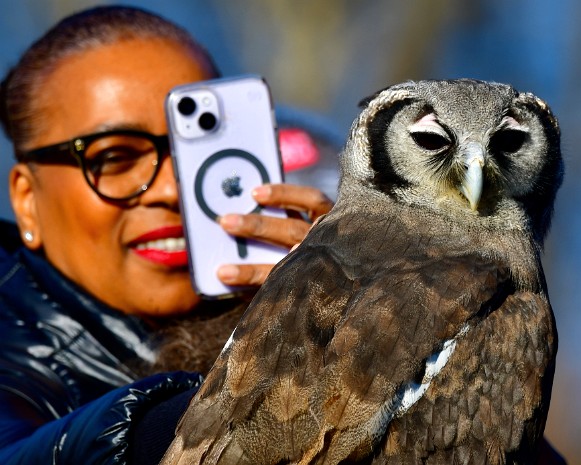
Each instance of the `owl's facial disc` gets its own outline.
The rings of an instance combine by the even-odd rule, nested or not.
[[[429,112],[407,127],[409,134],[415,145],[421,149],[427,156],[426,165],[433,178],[443,191],[454,192],[460,195],[467,203],[472,211],[477,211],[485,188],[486,180],[491,181],[498,171],[498,161],[493,161],[487,152],[509,154],[518,151],[526,138],[528,131],[512,116],[505,116],[488,141],[477,136],[479,132],[465,134],[459,142],[450,130],[437,118],[436,112]]]

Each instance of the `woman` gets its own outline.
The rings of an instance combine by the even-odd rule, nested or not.
[[[177,420],[202,379],[192,369],[207,370],[246,305],[244,298],[213,303],[204,302],[191,290],[175,181],[167,149],[163,100],[170,88],[180,84],[215,77],[219,74],[205,51],[183,30],[154,15],[135,8],[103,7],[68,17],[32,45],[2,84],[0,96],[2,123],[14,146],[17,162],[10,174],[10,196],[19,231],[2,224],[0,267],[0,463],[139,463],[142,448],[158,441],[161,452],[171,437]],[[276,219],[253,215],[225,215],[220,221],[226,232],[290,247],[302,240],[310,224],[300,219]],[[331,209],[331,202],[316,189],[287,185],[258,186],[253,195],[259,203],[308,213],[312,220]],[[135,191],[127,182],[127,173],[103,182],[113,163],[104,153],[112,147],[140,147],[157,156],[158,170],[138,180],[148,188]],[[231,285],[261,285],[272,265],[226,266],[219,270],[220,279]],[[138,421],[150,412],[165,412],[158,420],[159,433],[149,439]],[[190,371],[142,377],[142,375],[186,367]]]

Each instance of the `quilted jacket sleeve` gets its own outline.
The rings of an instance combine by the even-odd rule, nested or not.
[[[6,390],[0,391],[0,405],[9,407],[0,411],[0,432],[9,432],[14,441],[0,447],[0,463],[5,465],[22,464],[70,464],[77,463],[101,465],[127,463],[130,454],[132,425],[150,410],[162,402],[191,389],[193,394],[201,382],[201,375],[179,372],[152,376],[115,390],[58,419],[39,425],[33,414],[34,408],[15,393]]]

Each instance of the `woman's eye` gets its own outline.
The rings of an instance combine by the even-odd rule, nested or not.
[[[519,130],[502,130],[493,135],[490,142],[491,148],[493,151],[497,151],[505,153],[514,153],[521,149],[527,137],[527,133]]]
[[[95,172],[99,172],[100,175],[121,173],[131,169],[139,160],[143,153],[133,150],[115,148],[101,151],[91,162],[91,171]]]
[[[415,132],[411,133],[411,137],[418,146],[426,150],[433,151],[440,151],[449,147],[450,143],[449,139],[439,134],[431,132]]]

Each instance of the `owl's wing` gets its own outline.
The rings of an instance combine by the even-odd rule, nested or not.
[[[275,464],[289,460],[307,464],[324,454],[332,461],[367,455],[385,433],[386,425],[415,399],[405,393],[420,385],[427,375],[427,361],[446,353],[450,343],[460,336],[471,319],[481,318],[499,306],[512,290],[509,270],[460,249],[450,254],[432,241],[430,234],[422,235],[399,222],[371,215],[362,223],[360,215],[344,215],[328,218],[317,225],[299,247],[276,267],[253,301],[199,392],[193,400],[178,427],[176,439],[166,454],[164,464],[219,463],[249,463]]]
[[[556,332],[549,303],[543,294],[528,291],[515,291],[501,302],[499,306],[477,321],[473,321],[465,337],[457,339],[454,352],[438,376],[433,379],[429,389],[408,411],[391,422],[381,447],[383,454],[377,454],[372,463],[376,465],[390,463],[385,457],[398,457],[397,463],[451,464],[458,463],[535,463],[538,456],[537,446],[542,437],[550,399],[556,348]]]

